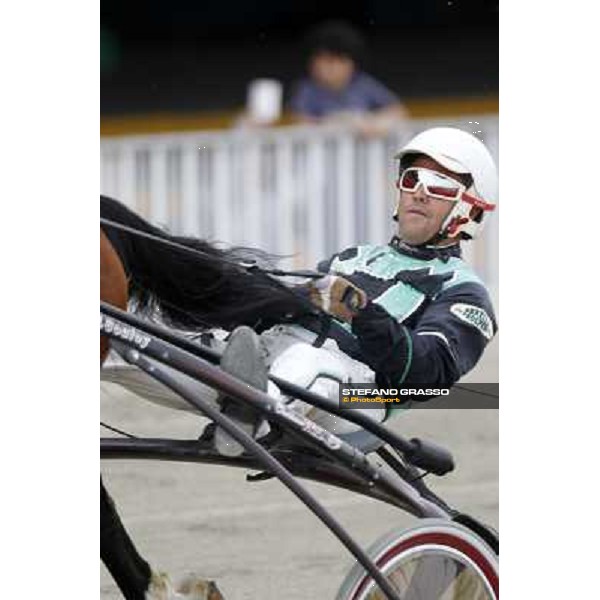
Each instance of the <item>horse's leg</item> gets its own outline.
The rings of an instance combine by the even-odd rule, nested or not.
[[[165,574],[153,572],[148,563],[141,557],[124,527],[118,514],[114,503],[108,494],[101,480],[100,498],[101,510],[100,520],[101,530],[101,558],[126,600],[224,600],[214,582],[193,575],[188,577],[176,591]],[[101,230],[101,300],[125,310],[127,305],[128,293],[128,284],[126,274],[119,256],[107,237]],[[101,336],[100,347],[100,363],[105,360],[109,349],[108,338]]]
[[[116,510],[114,503],[107,492],[101,479],[100,500],[101,558],[121,591],[127,600],[144,600],[151,579],[151,569],[147,562],[140,556],[125,529]],[[100,236],[100,296],[102,300],[123,309],[127,307],[127,279],[121,262],[111,243],[101,229]],[[100,346],[101,365],[109,351],[108,338],[101,336]]]
[[[117,512],[114,503],[105,488],[101,479],[100,497],[101,523],[101,558],[119,588],[127,600],[145,600],[145,595],[150,583],[151,575],[151,570],[149,565],[139,554],[123,525]]]

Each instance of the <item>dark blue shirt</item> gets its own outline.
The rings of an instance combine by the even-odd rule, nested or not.
[[[336,327],[329,332],[343,351],[371,367],[382,385],[419,384],[450,386],[475,366],[498,327],[488,293],[482,282],[461,258],[459,246],[433,249],[408,246],[395,237],[388,246],[361,246],[349,248],[319,265],[319,270],[342,276],[366,292],[369,302],[352,321],[351,328],[341,323],[342,328],[351,331],[353,342]]]
[[[365,73],[356,71],[347,87],[340,91],[334,91],[327,89],[310,79],[305,79],[300,82],[291,101],[291,107],[294,112],[311,117],[320,118],[333,113],[345,111],[362,112],[376,111],[399,102],[398,97],[381,83]]]

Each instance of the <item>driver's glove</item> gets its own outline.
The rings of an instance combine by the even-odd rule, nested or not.
[[[350,323],[360,310],[367,305],[368,298],[365,292],[349,281],[340,276],[334,275],[327,275],[319,279],[310,282],[307,286],[311,302],[326,312],[333,316],[346,322]]]

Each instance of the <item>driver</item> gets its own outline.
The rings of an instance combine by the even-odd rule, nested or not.
[[[426,130],[412,138],[395,157],[399,160],[397,205],[393,217],[398,227],[390,243],[348,247],[317,266],[324,277],[295,289],[323,310],[328,318],[306,317],[295,324],[277,325],[258,336],[250,327],[239,327],[230,335],[220,367],[247,383],[283,400],[324,427],[338,434],[353,432],[359,426],[296,400],[289,400],[269,378],[269,373],[337,402],[340,383],[375,383],[381,387],[415,386],[450,387],[476,365],[498,328],[487,288],[461,256],[461,244],[475,238],[497,201],[497,170],[489,151],[478,138],[460,129],[441,127]],[[178,400],[165,388],[135,368],[118,368],[103,368],[103,379],[118,382],[152,401],[177,407]],[[256,420],[256,413],[219,397],[222,410],[257,438],[270,430],[267,422]],[[214,443],[222,454],[236,455],[244,449],[217,427]],[[396,404],[379,409],[357,409],[379,422],[386,419]],[[215,393],[206,387],[202,392],[214,399]]]
[[[268,380],[267,372],[337,401],[340,383],[375,383],[384,388],[411,384],[449,388],[476,365],[498,328],[489,295],[483,283],[461,256],[461,244],[475,237],[497,201],[497,170],[489,151],[478,138],[460,129],[441,127],[424,131],[409,141],[396,156],[399,161],[397,206],[393,217],[397,224],[396,234],[388,244],[350,247],[319,264],[318,268],[326,276],[298,289],[332,317],[326,324],[316,319],[303,321],[296,325],[279,325],[263,333],[259,338],[248,328],[238,328],[230,338],[223,367],[252,385],[282,398],[276,386]],[[294,407],[335,433],[347,433],[358,426],[295,400]],[[251,415],[226,403],[224,410],[259,436],[266,424],[253,422]],[[242,451],[224,432],[217,429],[217,445],[224,451]],[[369,409],[364,413],[380,422],[389,416],[389,408]]]

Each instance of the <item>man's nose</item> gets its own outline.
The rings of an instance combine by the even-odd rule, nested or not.
[[[429,199],[422,184],[419,184],[417,188],[412,194],[413,201],[420,202],[420,203],[427,202]]]

